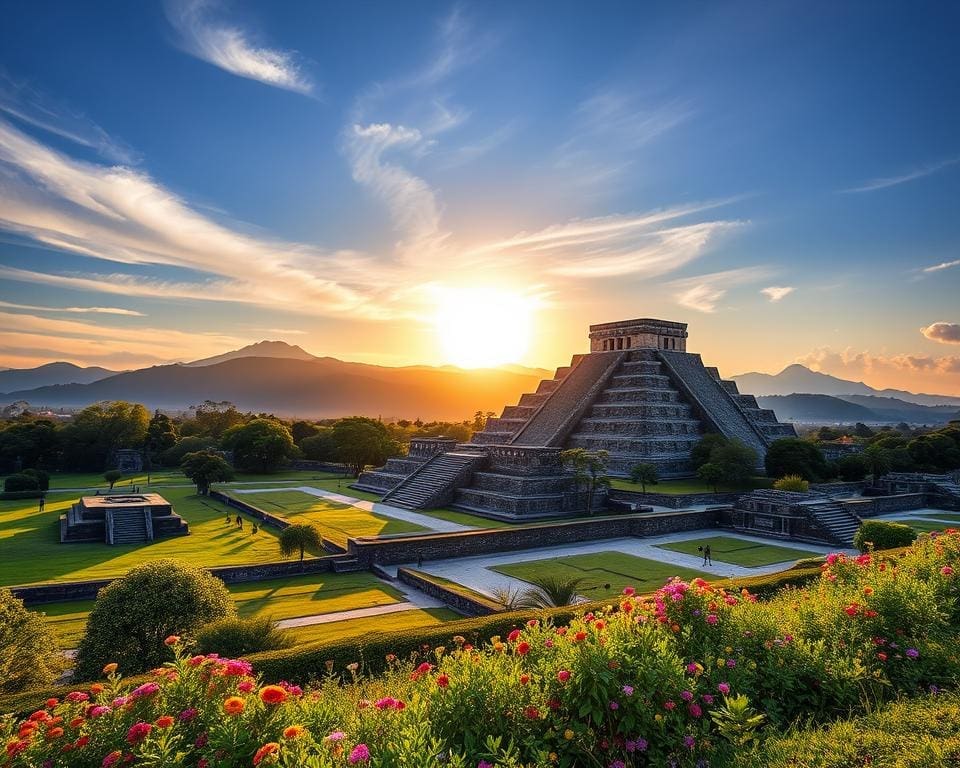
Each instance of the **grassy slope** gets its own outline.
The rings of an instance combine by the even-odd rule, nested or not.
[[[815,555],[810,551],[746,541],[732,537],[717,536],[699,539],[656,545],[661,548],[700,557],[699,547],[710,545],[713,560],[749,567],[788,562]]]
[[[209,498],[196,496],[191,487],[163,489],[163,494],[190,526],[190,536],[159,539],[151,544],[112,546],[102,543],[59,544],[59,518],[78,498],[72,494],[49,494],[44,513],[38,513],[36,500],[0,501],[0,548],[5,554],[0,560],[0,585],[105,578],[118,576],[145,560],[172,557],[206,567],[276,561],[280,559],[275,533],[265,527],[255,535],[251,534],[251,519],[247,521],[242,531],[224,523],[228,507]]]
[[[264,510],[296,522],[310,522],[320,528],[325,538],[344,546],[348,537],[383,535],[426,531],[424,527],[405,521],[379,515],[345,504],[317,497],[298,491],[289,490],[266,493],[236,494],[237,498]]]
[[[702,493],[714,493],[713,486],[695,478],[664,480],[655,485],[647,485],[646,489],[647,493],[656,493],[674,495]],[[719,485],[717,489],[720,493],[729,492],[739,492],[772,487],[773,479],[757,477],[751,479],[748,483],[738,486]],[[614,478],[611,483],[614,489],[642,492],[641,486],[624,479]]]
[[[670,578],[677,576],[687,579],[709,575],[699,571],[679,567],[613,551],[515,563],[493,567],[495,571],[527,581],[538,577],[585,578],[581,592],[591,599],[597,599],[621,593],[624,587],[633,586],[640,592],[654,591]],[[611,585],[607,590],[603,587],[607,584]]]
[[[389,604],[401,601],[403,595],[368,572],[345,574],[316,574],[264,581],[229,585],[228,589],[234,597],[240,615],[246,617],[267,615],[277,620],[357,609]],[[47,615],[47,622],[58,636],[64,647],[75,647],[84,631],[88,614],[94,605],[92,600],[46,604],[35,609]]]

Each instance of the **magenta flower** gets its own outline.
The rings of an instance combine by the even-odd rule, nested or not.
[[[126,741],[130,744],[134,745],[140,743],[148,736],[152,729],[151,724],[140,721],[131,726],[126,735]]]
[[[370,752],[368,746],[361,743],[354,747],[348,758],[348,762],[352,765],[369,761],[370,757]]]
[[[906,656],[912,659],[918,658],[920,654],[918,650],[914,648],[908,648],[905,652]]]
[[[693,700],[693,693],[688,690],[683,690],[680,695],[684,701],[689,702]]]
[[[729,684],[725,682],[722,682],[717,686],[720,693],[724,695],[729,695],[731,689]]]
[[[623,694],[627,696],[632,696],[634,692],[634,687],[627,685],[623,685],[622,690]]]

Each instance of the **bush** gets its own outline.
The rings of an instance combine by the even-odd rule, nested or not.
[[[783,477],[789,475],[799,475],[810,482],[828,478],[829,470],[823,454],[814,444],[797,438],[783,438],[773,442],[769,447],[765,459],[765,466],[768,475],[772,477]]]
[[[721,447],[727,445],[729,441],[722,434],[716,433],[708,433],[691,449],[691,464],[696,471],[703,465],[711,461],[711,455],[715,448]]]
[[[865,458],[856,454],[841,456],[835,463],[835,468],[838,476],[841,480],[848,481],[856,481],[863,480],[867,475],[869,471],[869,464]]]
[[[773,485],[774,489],[784,491],[800,492],[805,493],[809,491],[810,482],[798,475],[788,475],[775,481]]]
[[[39,490],[44,492],[48,490],[50,481],[48,472],[40,469],[27,469],[21,473],[36,478]]]
[[[32,498],[40,498],[44,493],[38,489],[33,490],[8,492],[0,492],[0,500],[14,500]]]
[[[4,492],[20,492],[29,491],[36,492],[40,490],[40,485],[38,480],[35,476],[21,473],[6,476],[4,483]]]
[[[916,540],[917,532],[909,526],[901,523],[896,523],[877,520],[869,520],[862,523],[854,537],[854,544],[860,552],[865,552],[869,549],[882,550],[908,546]]]
[[[47,685],[58,676],[64,666],[63,659],[57,646],[40,614],[26,609],[22,601],[14,597],[8,588],[0,588],[0,693],[15,693],[27,688]]]
[[[171,635],[192,635],[204,624],[232,615],[235,610],[233,601],[223,582],[201,568],[172,560],[156,560],[136,567],[124,576],[100,590],[89,617],[86,632],[79,646],[75,673],[79,679],[94,679],[106,663],[116,662],[125,673],[137,673],[156,667],[169,658],[169,652],[164,645],[165,638]]]
[[[256,617],[250,618],[228,617],[203,626],[196,634],[197,652],[202,653],[218,653],[225,656],[236,657],[252,653],[286,648],[293,644],[290,635],[277,628],[275,621],[269,617]]]

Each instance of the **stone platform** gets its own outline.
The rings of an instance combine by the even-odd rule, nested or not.
[[[188,525],[179,515],[175,514],[171,505],[164,497],[155,493],[115,493],[83,497],[76,502],[67,513],[60,516],[60,543],[103,542],[110,544],[146,543],[158,537],[186,535],[190,532]]]

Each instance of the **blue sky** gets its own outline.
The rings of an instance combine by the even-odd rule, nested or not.
[[[587,323],[649,315],[689,321],[692,347],[728,375],[752,369],[775,371],[795,361],[877,385],[960,394],[960,72],[954,36],[960,9],[947,3],[432,3],[172,2],[5,3],[0,49],[0,363],[18,368],[56,358],[120,368],[195,358],[265,338],[281,338],[316,353],[385,364],[456,362],[436,308],[460,304],[471,319],[457,337],[503,347],[518,362],[552,368],[583,348]],[[483,335],[484,313],[507,317]],[[507,344],[512,324],[525,343]]]

